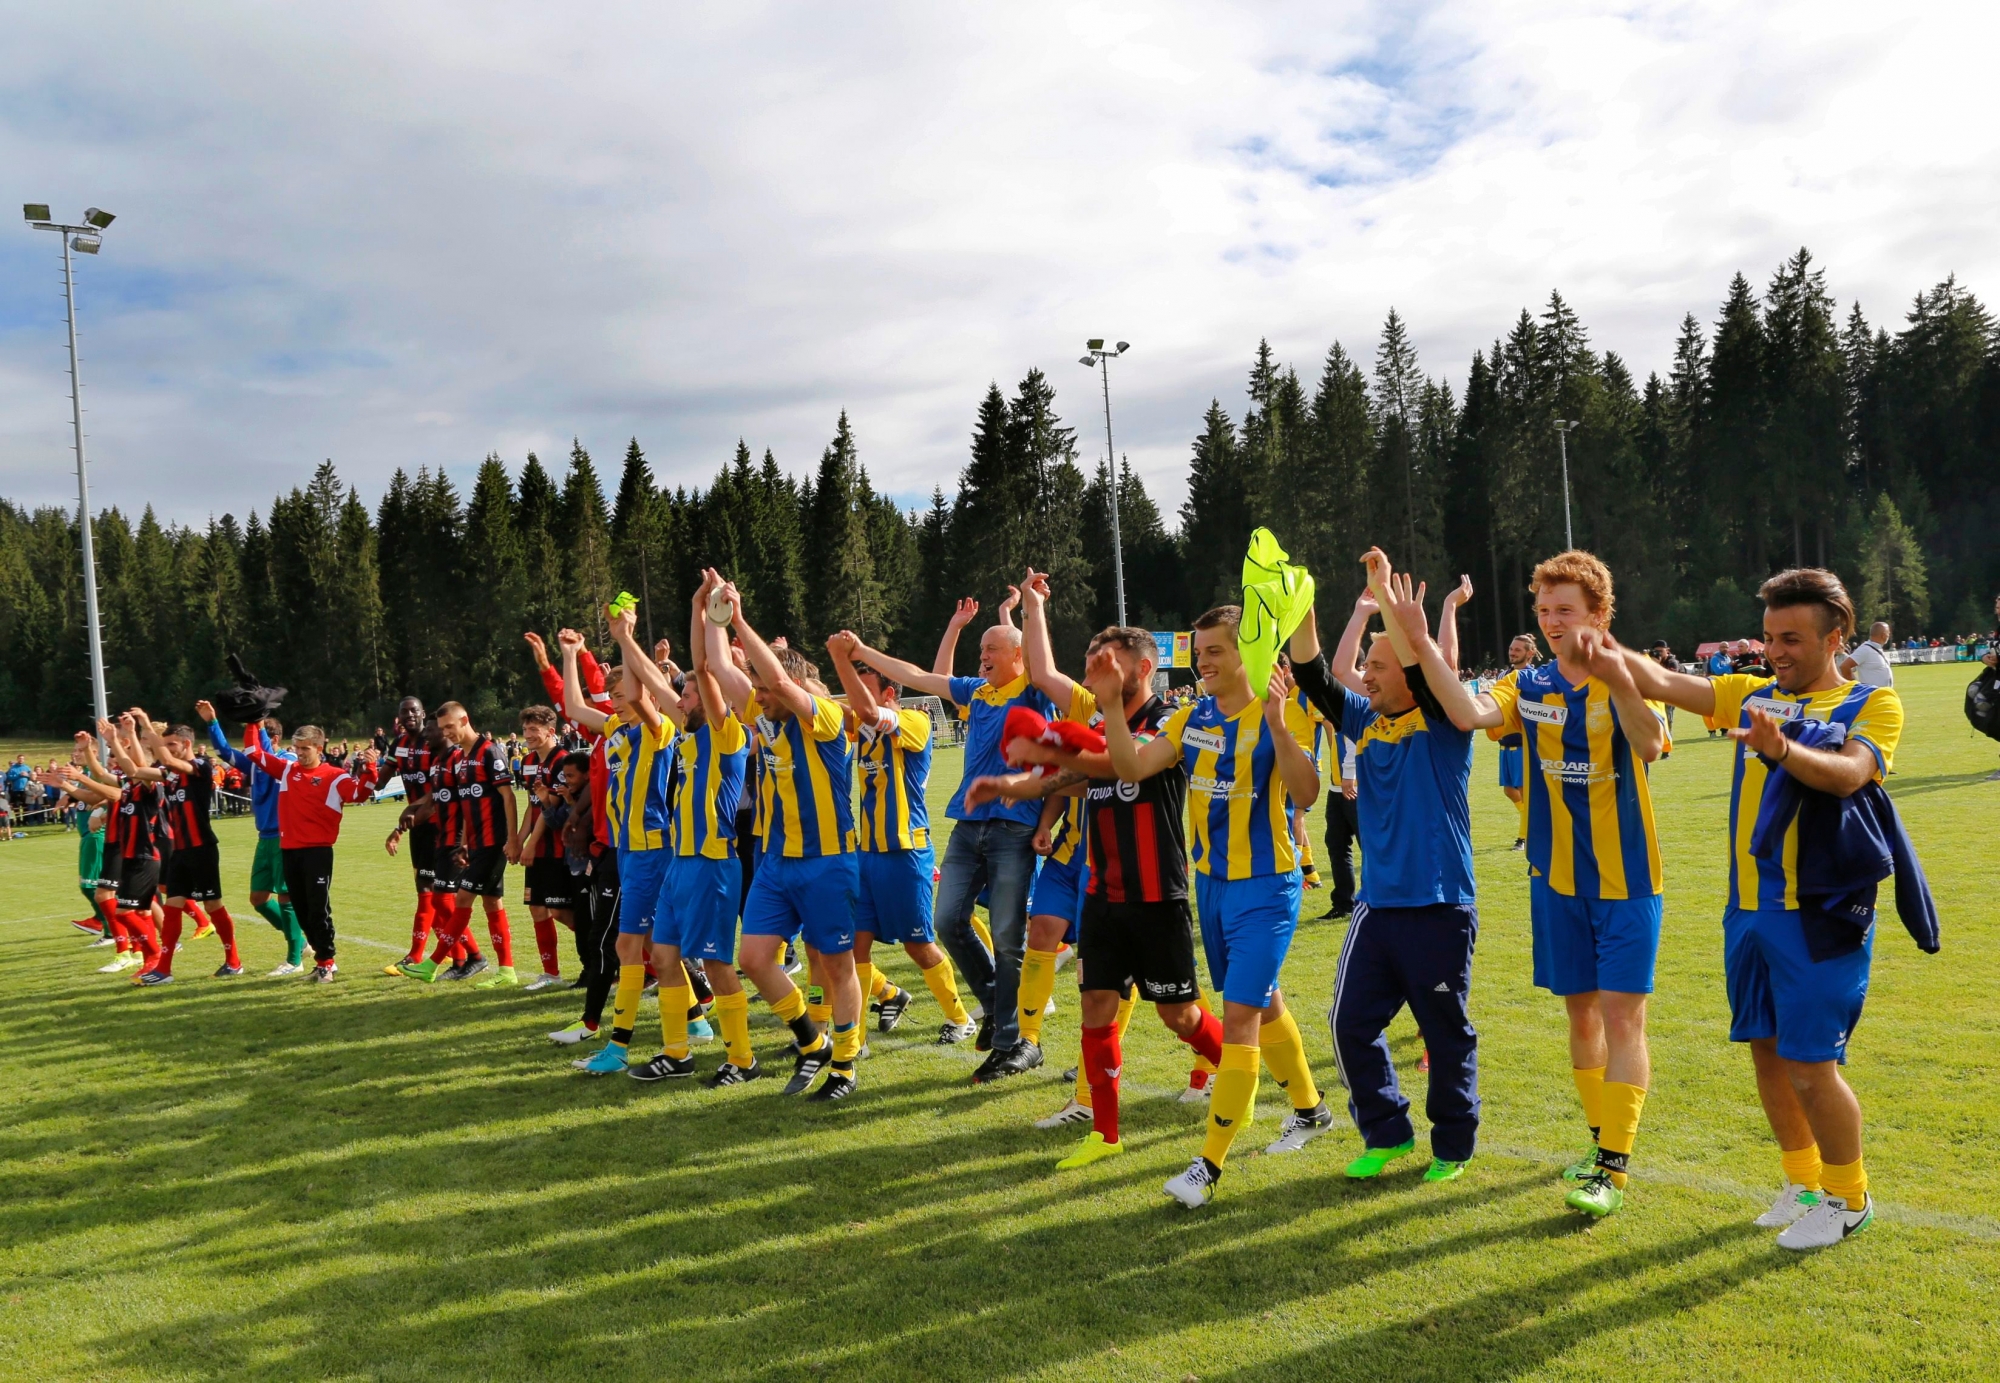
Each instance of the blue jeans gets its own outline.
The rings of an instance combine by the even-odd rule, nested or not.
[[[951,956],[963,979],[993,1021],[993,1050],[1008,1051],[1020,1042],[1017,1007],[1020,971],[1025,949],[1027,903],[1036,868],[1032,826],[1003,819],[956,822],[946,846],[935,909],[937,935]],[[983,890],[988,892],[989,926],[996,951],[990,956],[970,924],[976,900]]]

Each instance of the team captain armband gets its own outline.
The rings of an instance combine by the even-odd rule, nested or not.
[[[1002,735],[1002,755],[1010,767],[1027,769],[1031,777],[1042,777],[1059,770],[1049,765],[1024,765],[1012,751],[1016,741],[1026,741],[1072,752],[1103,752],[1106,746],[1103,731],[1065,720],[1051,722],[1039,712],[1024,706],[1015,706],[1007,712]]]

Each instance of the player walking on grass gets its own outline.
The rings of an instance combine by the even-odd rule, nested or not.
[[[455,889],[454,940],[464,936],[470,925],[473,900],[479,899],[495,949],[497,973],[478,984],[479,989],[518,986],[513,960],[510,924],[504,908],[505,874],[519,822],[510,757],[503,746],[473,726],[463,705],[450,700],[438,708],[438,726],[453,750],[447,761],[451,779],[455,836],[445,837],[443,866],[450,871]]]
[[[849,715],[857,742],[862,783],[858,829],[858,880],[854,953],[858,982],[864,995],[873,993],[877,973],[872,948],[878,939],[902,945],[940,1006],[945,1021],[938,1038],[940,1045],[956,1044],[977,1031],[960,998],[951,962],[936,940],[933,906],[935,859],[930,836],[926,793],[933,754],[933,728],[929,715],[920,709],[900,707],[895,685],[872,668],[854,663],[860,640],[844,630],[826,641],[835,672],[847,695]],[[907,989],[886,986],[880,999],[879,1030],[886,1033],[897,1027],[912,1001]]]
[[[734,847],[735,816],[749,750],[746,729],[729,709],[703,655],[705,607],[712,584],[705,579],[692,607],[696,673],[678,692],[633,637],[636,616],[630,611],[610,621],[627,669],[635,671],[647,692],[636,708],[646,729],[653,730],[654,704],[674,706],[679,734],[670,742],[669,817],[664,866],[652,916],[651,961],[657,976],[663,1051],[649,1062],[629,1069],[632,1077],[645,1081],[691,1077],[690,1018],[699,1014],[687,962],[704,967],[731,1048],[726,1063],[747,1076],[756,1067],[748,1036],[747,1000],[734,969],[741,874]]]
[[[766,825],[766,845],[742,910],[741,967],[775,1014],[791,1026],[798,1042],[797,1066],[785,1092],[799,1094],[824,1070],[827,1080],[811,1095],[814,1100],[843,1100],[855,1090],[863,999],[854,962],[855,904],[860,872],[853,848],[853,755],[841,707],[823,692],[811,663],[790,648],[775,652],[746,621],[735,587],[716,582],[751,671],[746,677],[722,656],[719,631],[709,632],[706,664],[741,717],[757,721],[765,749],[762,814]],[[815,954],[831,1010],[831,1037],[806,1014],[805,999],[785,973],[781,948],[796,933]],[[856,649],[876,668],[882,666],[866,649]]]
[[[1644,1024],[1661,934],[1663,870],[1646,769],[1666,748],[1665,724],[1645,702],[1609,629],[1615,605],[1611,573],[1594,555],[1572,549],[1540,563],[1530,579],[1540,628],[1555,656],[1553,663],[1520,665],[1486,695],[1471,698],[1476,727],[1502,731],[1525,744],[1527,838],[1535,985],[1564,998],[1572,1074],[1596,1148],[1563,1174],[1576,1185],[1565,1198],[1570,1207],[1600,1218],[1620,1209],[1651,1071]]]
[[[166,813],[176,845],[165,867],[165,911],[160,958],[147,982],[164,983],[173,979],[173,964],[189,902],[207,904],[207,912],[224,948],[224,964],[214,972],[217,978],[231,978],[243,974],[233,918],[223,906],[218,845],[210,815],[214,786],[212,758],[196,752],[193,730],[178,724],[164,737],[147,733],[144,743],[157,765],[150,773],[158,774],[163,784]]]
[[[334,924],[330,893],[334,854],[346,804],[369,799],[377,755],[371,747],[356,757],[366,775],[359,777],[324,761],[325,733],[318,726],[301,726],[292,736],[293,758],[284,758],[267,748],[262,727],[254,724],[245,729],[245,756],[276,784],[280,850],[286,888],[296,908],[299,925],[314,951],[315,964],[310,978],[317,983],[331,983],[337,973]]]
[[[1008,710],[1018,705],[1052,718],[1058,710],[1028,679],[1020,631],[1007,624],[995,624],[981,637],[978,678],[950,675],[958,632],[978,614],[977,601],[962,599],[948,626],[931,673],[863,645],[856,650],[859,659],[898,684],[949,701],[965,721],[964,775],[945,814],[957,823],[948,839],[936,900],[937,929],[963,977],[984,1007],[975,1046],[990,1053],[973,1075],[980,1083],[1023,1073],[1042,1064],[1041,1047],[1021,1034],[1018,1020],[1029,898],[1037,867],[1033,841],[1040,813],[1039,801],[1010,801],[1000,796],[973,806],[966,798],[967,785],[977,778],[1003,776],[1009,771],[1002,755],[1002,733]],[[991,953],[974,931],[972,911],[984,887],[987,895]]]
[[[1350,1179],[1371,1178],[1414,1149],[1414,1133],[1386,1038],[1387,1025],[1407,1003],[1428,1045],[1431,1065],[1427,1102],[1434,1156],[1426,1181],[1458,1178],[1474,1153],[1479,1116],[1476,1034],[1466,1008],[1477,927],[1468,792],[1472,750],[1470,729],[1452,723],[1431,687],[1458,684],[1427,628],[1420,599],[1377,549],[1367,555],[1370,585],[1332,658],[1333,676],[1321,658],[1316,619],[1311,613],[1290,637],[1289,651],[1298,684],[1343,735],[1354,741],[1357,813],[1364,866],[1352,920],[1340,956],[1329,1019],[1339,1070],[1365,1150],[1345,1168]],[[1362,629],[1377,606],[1385,612],[1387,632],[1372,641],[1362,672],[1353,673]]]
[[[280,842],[279,791],[276,779],[262,771],[248,753],[230,744],[209,701],[197,701],[195,710],[205,726],[209,741],[217,756],[244,774],[249,786],[257,834],[248,895],[250,904],[286,941],[286,960],[270,972],[273,977],[302,974],[306,940],[284,876]],[[260,724],[274,745],[284,730],[278,719],[266,717]],[[278,758],[291,760],[290,751],[275,751]]]
[[[585,991],[580,1019],[548,1035],[557,1045],[574,1045],[598,1035],[604,1006],[620,974],[618,917],[622,906],[617,841],[614,826],[614,780],[609,756],[614,734],[630,712],[618,692],[623,673],[599,674],[599,687],[611,683],[600,705],[587,690],[581,672],[584,650],[581,636],[567,630],[569,637],[558,636],[563,665],[560,690],[564,715],[591,741],[584,784],[566,789],[571,815],[565,826],[565,853],[583,860],[582,904],[578,912],[578,953],[584,970],[578,984]]]
[[[559,833],[540,832],[531,851],[527,843],[546,805],[553,807],[559,788],[554,776],[567,751],[560,738],[558,713],[547,705],[527,707],[520,716],[523,744],[519,779],[529,803],[510,848],[510,858],[525,867],[524,899],[532,918],[541,973],[524,987],[524,992],[539,992],[561,983],[558,927],[573,929],[576,883],[565,861]]]
[[[404,962],[385,965],[385,974],[401,974],[401,965],[421,962],[434,930],[449,918],[449,904],[440,901],[435,890],[436,875],[437,827],[434,804],[428,808],[431,769],[440,752],[440,737],[429,723],[423,702],[413,695],[400,701],[395,718],[397,732],[386,755],[378,762],[375,786],[378,792],[395,776],[404,786],[404,804],[396,825],[385,842],[385,848],[392,857],[408,835],[407,853],[413,873],[416,896],[410,945]]]
[[[120,854],[116,906],[142,961],[132,983],[149,985],[161,958],[159,933],[154,916],[164,857],[171,849],[171,827],[165,815],[164,793],[156,771],[148,778],[139,775],[153,767],[138,737],[136,715],[126,712],[115,723],[99,720],[99,734],[110,748],[119,767],[122,785],[116,810],[121,818],[118,835]]]
[[[1195,619],[1193,655],[1205,694],[1167,717],[1157,738],[1140,745],[1120,716],[1105,717],[1106,749],[1121,784],[1138,784],[1179,766],[1187,776],[1197,911],[1212,984],[1223,995],[1222,1041],[1203,1148],[1185,1172],[1165,1183],[1166,1194],[1194,1209],[1212,1198],[1234,1139],[1253,1111],[1261,1056],[1294,1105],[1269,1152],[1292,1152],[1331,1126],[1278,981],[1298,919],[1303,886],[1289,828],[1291,807],[1311,807],[1319,792],[1318,773],[1285,725],[1285,707],[1295,685],[1287,671],[1276,666],[1262,697],[1252,691],[1237,643],[1242,608],[1224,605]],[[1104,645],[1091,654],[1086,683],[1100,704],[1115,704],[1129,684],[1121,649]],[[1101,982],[1086,928],[1083,962],[1086,983]]]
[[[1858,932],[1801,898],[1801,824],[1795,817],[1769,848],[1759,851],[1759,833],[1775,800],[1794,785],[1844,800],[1885,779],[1901,735],[1904,709],[1894,688],[1845,681],[1835,661],[1855,625],[1852,601],[1834,573],[1810,568],[1784,571],[1763,583],[1764,641],[1771,674],[1724,673],[1708,678],[1679,675],[1628,649],[1624,658],[1642,695],[1700,714],[1743,746],[1734,757],[1730,797],[1730,877],[1723,921],[1725,974],[1732,1017],[1730,1039],[1750,1045],[1759,1098],[1779,1146],[1785,1185],[1759,1226],[1784,1226],[1776,1242],[1793,1251],[1830,1247],[1868,1226],[1874,1215],[1864,1163],[1862,1110],[1840,1067],[1866,997],[1872,957],[1872,927]],[[1806,721],[1840,728],[1829,747],[1809,748],[1783,731]]]

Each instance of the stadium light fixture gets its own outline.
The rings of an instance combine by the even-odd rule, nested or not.
[[[1567,436],[1581,424],[1575,420],[1563,420],[1559,418],[1553,423],[1558,434],[1562,465],[1562,474],[1565,520],[1565,549],[1574,549],[1571,513],[1571,500],[1566,445]]]
[[[1130,348],[1128,342],[1118,342],[1113,350],[1105,350],[1105,338],[1087,339],[1087,352],[1078,362],[1087,367],[1095,367],[1099,370],[1102,383],[1107,442],[1107,473],[1110,515],[1114,550],[1114,581],[1117,624],[1126,624],[1126,605],[1122,566],[1122,543],[1120,531],[1119,498],[1120,475],[1113,441],[1108,382],[1108,360],[1120,356]]]
[[[28,203],[23,206],[24,217],[33,229],[57,232],[62,245],[72,397],[72,416],[79,499],[79,513],[94,713],[98,720],[108,719],[108,709],[85,448],[81,422],[80,381],[72,252],[93,255],[100,253],[103,233],[117,217],[95,206],[86,210],[82,224],[67,224],[54,221],[48,204]]]

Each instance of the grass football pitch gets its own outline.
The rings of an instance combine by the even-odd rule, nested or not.
[[[74,837],[42,836],[0,846],[0,1378],[1001,1379],[1957,1378],[1991,1376],[2000,1358],[2000,986],[1995,745],[1970,734],[1958,709],[1966,668],[1902,669],[1909,724],[1891,784],[1938,894],[1945,950],[1923,957],[1889,912],[1878,933],[1873,990],[1847,1069],[1866,1111],[1877,1225],[1837,1251],[1799,1259],[1749,1223],[1775,1190],[1779,1169],[1742,1050],[1728,1044],[1720,943],[1728,748],[1682,716],[1679,748],[1653,774],[1668,868],[1666,927],[1651,1018],[1654,1076],[1625,1210],[1594,1227],[1563,1209],[1557,1170],[1585,1147],[1556,1001],[1530,987],[1526,881],[1490,743],[1480,737],[1472,793],[1483,925],[1473,979],[1485,1115],[1478,1158],[1459,1182],[1424,1186],[1419,1155],[1370,1184],[1339,1175],[1359,1143],[1347,1122],[1297,1156],[1262,1157],[1285,1108],[1268,1077],[1212,1206],[1189,1214],[1159,1192],[1199,1147],[1202,1107],[1176,1104],[1186,1056],[1142,1009],[1126,1049],[1126,1156],[1075,1174],[1052,1169],[1078,1130],[1036,1132],[1077,1052],[1075,989],[1059,984],[1044,1070],[990,1088],[971,1085],[972,1051],[932,1046],[936,1010],[900,952],[887,965],[920,999],[895,1035],[873,1034],[858,1096],[834,1108],[785,1100],[773,1082],[722,1092],[578,1076],[544,1034],[574,1018],[577,997],[417,985],[378,973],[408,939],[409,870],[382,854],[390,807],[351,810],[335,877],[343,979],[330,990],[260,976],[281,959],[278,938],[245,904],[250,825],[223,825],[224,876],[252,978],[216,981],[213,939],[184,951],[173,986],[136,990],[64,923],[78,913]],[[1283,981],[1334,1107],[1342,1104],[1323,1018],[1343,929],[1311,893]],[[1391,1032],[1424,1137],[1415,1030],[1405,1016]],[[759,1049],[778,1062],[785,1032],[753,1005]],[[957,783],[958,753],[939,752],[933,811]],[[509,900],[526,970],[534,966],[526,909]],[[634,1048],[656,1051],[650,1001]]]

